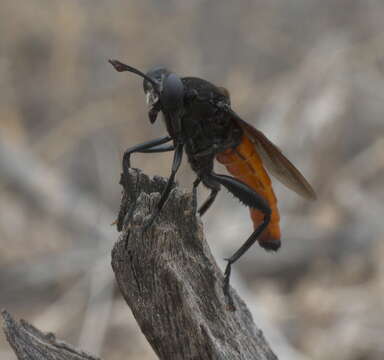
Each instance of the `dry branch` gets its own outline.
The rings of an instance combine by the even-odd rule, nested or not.
[[[212,256],[203,235],[201,224],[191,210],[191,196],[175,188],[154,226],[144,233],[142,225],[147,215],[151,214],[161,192],[165,185],[165,179],[156,177],[152,180],[137,170],[131,170],[129,178],[125,182],[120,214],[118,220],[118,227],[123,230],[121,235],[112,252],[112,264],[118,284],[140,327],[160,359],[249,359],[278,360],[261,333],[253,322],[251,314],[244,303],[232,289],[232,295],[237,311],[228,311],[222,289],[223,276]],[[95,360],[95,358],[64,343],[56,340],[54,334],[45,334],[24,321],[17,324],[7,312],[3,311],[4,329],[7,339],[19,359],[36,360],[50,359],[61,360]]]
[[[228,311],[222,289],[223,276],[214,259],[204,238],[201,223],[191,211],[191,196],[174,187],[168,201],[153,227],[144,232],[142,226],[147,215],[151,214],[159,198],[159,194],[165,185],[165,180],[157,177],[150,179],[139,171],[131,169],[129,179],[122,179],[124,191],[117,227],[123,231],[112,252],[112,266],[121,291],[132,311],[142,331],[160,359],[277,359],[265,340],[261,331],[256,327],[246,306],[236,293],[232,290],[234,303],[237,309],[235,312]]]
[[[2,310],[2,314],[4,322],[3,328],[9,343],[12,347],[18,359],[23,360],[100,360],[100,359],[87,354],[85,352],[75,349],[69,345],[61,341],[56,340],[55,336],[51,333],[46,334],[42,332],[26,322],[22,320],[18,323],[14,320],[8,312]]]

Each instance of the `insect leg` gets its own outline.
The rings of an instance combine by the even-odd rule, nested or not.
[[[174,145],[165,145],[161,142],[167,141],[167,137],[163,138],[157,139],[151,141],[134,146],[126,150],[124,154],[123,163],[123,172],[119,183],[125,187],[132,185],[128,183],[129,179],[127,175],[128,169],[130,166],[130,155],[135,152],[144,153],[154,153],[170,151],[174,150]],[[122,214],[122,210],[120,210],[119,217],[115,222],[113,222],[117,224],[118,231],[121,231],[123,226],[122,221],[126,218],[128,222],[133,213],[134,206],[128,211],[130,212]],[[132,202],[134,203],[136,200],[135,196]],[[159,143],[160,141],[160,145],[155,145]]]
[[[226,259],[228,263],[225,270],[224,287],[224,292],[228,294],[229,286],[229,282],[231,270],[231,265],[239,259],[256,241],[259,236],[265,229],[267,227],[270,220],[270,213],[264,213],[264,217],[263,222],[259,225],[245,242],[231,257]]]
[[[199,215],[202,216],[208,209],[211,206],[215,199],[220,189],[220,185],[216,181],[212,182],[208,176],[208,178],[204,175],[203,174],[203,178],[198,177],[193,184],[193,197],[192,201],[194,214],[196,213],[197,201],[197,188],[201,181],[203,180],[205,186],[212,190],[209,196],[205,201],[200,207],[198,211]]]
[[[196,214],[197,206],[197,188],[201,181],[201,178],[199,177],[197,177],[193,184],[192,197],[192,210],[194,215]]]
[[[158,153],[171,151],[175,150],[175,146],[173,144],[171,145],[161,145],[155,146],[151,148],[139,151],[136,152],[143,153]]]
[[[172,166],[172,169],[170,177],[168,179],[165,189],[162,194],[156,209],[155,211],[147,223],[146,222],[145,229],[146,229],[151,226],[153,222],[156,218],[160,212],[165,203],[168,198],[171,191],[175,176],[180,166],[182,160],[183,148],[183,143],[180,143],[176,145]]]
[[[214,180],[215,180],[225,187],[230,192],[244,204],[249,207],[257,209],[264,213],[270,213],[271,211],[269,205],[266,200],[262,197],[254,190],[246,184],[239,180],[230,176],[212,173],[208,175]]]
[[[124,152],[123,161],[123,173],[127,173],[128,168],[130,168],[130,157],[132,153],[139,152],[149,152],[145,150],[148,150],[152,148],[165,143],[173,139],[169,136],[167,136],[160,138],[156,139],[136,145],[129,148]],[[157,152],[155,151],[150,151],[153,152]]]
[[[228,298],[230,306],[233,308],[233,303],[229,293],[229,283],[231,271],[231,265],[239,259],[256,241],[259,236],[269,224],[271,215],[271,210],[266,200],[246,184],[236,179],[229,176],[212,173],[209,175],[225,187],[236,197],[247,206],[260,210],[264,215],[263,222],[259,225],[245,242],[230,258],[226,259],[228,261],[224,275],[224,286],[223,284],[224,293]]]
[[[219,191],[219,189],[212,189],[210,195],[200,207],[198,211],[199,215],[201,216],[205,215],[204,214],[209,208],[213,203]]]

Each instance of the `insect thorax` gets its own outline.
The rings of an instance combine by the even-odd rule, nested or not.
[[[192,167],[195,171],[204,167],[210,167],[216,153],[221,152],[228,148],[237,146],[241,142],[242,133],[241,129],[228,113],[224,111],[222,105],[230,105],[228,96],[224,95],[216,86],[204,80],[196,78],[184,78],[183,80],[186,90],[189,94],[185,103],[185,112],[182,121],[184,140],[186,147],[186,152]]]

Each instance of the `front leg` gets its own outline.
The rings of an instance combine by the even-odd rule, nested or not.
[[[159,214],[170,194],[172,187],[174,183],[175,176],[180,166],[182,160],[183,150],[183,142],[176,145],[172,167],[171,175],[168,179],[165,189],[162,194],[158,204],[157,204],[155,212],[151,216],[145,225],[145,229],[148,229],[153,223],[156,218]]]
[[[157,139],[133,146],[125,151],[123,159],[123,172],[121,175],[120,184],[124,187],[123,198],[127,193],[125,189],[129,187],[133,190],[136,186],[136,183],[131,183],[131,176],[129,176],[130,160],[130,155],[136,152],[143,153],[158,153],[163,152],[170,151],[174,150],[174,145],[165,145],[163,144],[173,139],[168,136],[161,138]],[[117,225],[118,231],[121,231],[123,226],[124,219],[127,219],[127,223],[132,216],[138,194],[135,194],[132,199],[128,202],[121,202],[125,204],[129,203],[131,208],[120,208],[119,214],[117,219],[112,223]],[[132,190],[131,194],[134,193]]]
[[[123,172],[126,176],[127,174],[127,170],[131,167],[130,164],[130,157],[133,153],[140,152],[158,152],[154,150],[157,146],[164,144],[168,142],[173,139],[169,135],[164,137],[145,142],[131,147],[126,150],[123,156]],[[168,150],[160,150],[159,152],[166,151],[170,151]]]

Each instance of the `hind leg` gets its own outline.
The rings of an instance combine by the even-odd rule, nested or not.
[[[227,188],[228,191],[230,192],[243,203],[249,207],[259,210],[264,214],[263,222],[259,225],[245,242],[230,258],[226,259],[228,263],[227,264],[224,275],[224,282],[223,287],[224,293],[228,300],[229,309],[234,309],[234,305],[229,292],[229,284],[231,272],[231,266],[255,243],[257,239],[269,224],[271,216],[271,210],[267,201],[254,190],[244,183],[234,178],[229,176],[216,174],[212,172],[209,176],[211,179]]]

